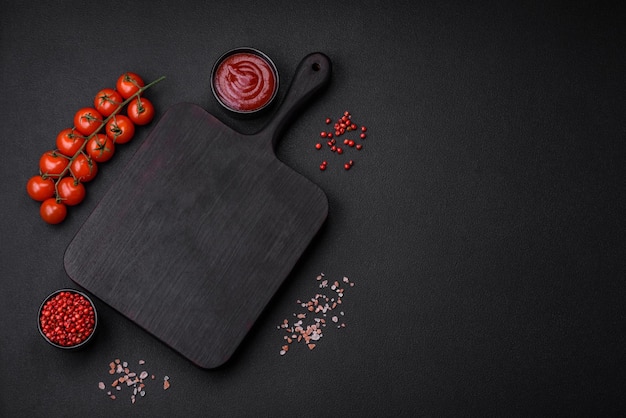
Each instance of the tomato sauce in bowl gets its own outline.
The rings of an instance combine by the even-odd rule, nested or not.
[[[238,48],[228,52],[218,59],[213,69],[211,86],[214,94],[219,103],[227,109],[236,113],[251,114],[259,111],[270,105],[277,94],[279,83],[278,72],[272,60],[261,52],[252,48]]]

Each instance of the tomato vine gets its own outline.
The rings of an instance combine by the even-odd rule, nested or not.
[[[57,136],[56,149],[44,152],[39,161],[39,174],[30,178],[26,186],[27,192],[32,199],[42,202],[40,208],[40,215],[47,223],[54,224],[62,222],[67,214],[67,205],[72,206],[81,202],[85,196],[84,183],[92,180],[98,171],[98,164],[108,161],[115,153],[115,144],[127,143],[135,133],[135,125],[146,125],[153,119],[155,112],[154,107],[150,101],[142,96],[145,91],[165,78],[163,76],[147,84],[136,74],[128,72],[119,77],[116,84],[117,90],[109,89],[100,90],[94,99],[94,108],[88,107],[81,109],[74,114],[74,127],[62,130]],[[120,113],[127,107],[127,116]]]

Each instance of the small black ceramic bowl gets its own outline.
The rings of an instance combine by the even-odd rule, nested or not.
[[[72,289],[61,289],[54,292],[44,299],[39,309],[38,316],[38,329],[43,338],[51,345],[60,349],[73,350],[83,347],[93,338],[97,327],[98,320],[96,308],[91,299],[85,293]]]
[[[279,74],[273,61],[264,53],[256,49],[248,47],[240,47],[229,51],[224,54],[215,62],[211,74],[211,88],[214,96],[221,106],[229,111],[242,116],[258,115],[273,103],[279,88]]]

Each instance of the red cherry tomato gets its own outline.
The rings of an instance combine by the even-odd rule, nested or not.
[[[115,151],[115,145],[111,139],[107,135],[103,134],[96,134],[90,139],[88,141],[85,148],[86,151],[91,158],[98,163],[102,163],[107,161],[112,158]]]
[[[96,162],[89,157],[82,153],[79,153],[70,165],[70,170],[75,178],[81,182],[85,183],[90,181],[94,179],[98,171],[98,167]]]
[[[65,177],[59,181],[57,186],[58,194],[59,199],[60,197],[61,202],[69,206],[73,206],[78,204],[84,200],[86,192],[84,185],[78,181],[71,177]]]
[[[95,109],[86,107],[88,108],[83,108],[76,112],[74,118],[74,124],[76,129],[81,133],[86,136],[87,136],[94,132],[101,126],[103,119],[102,115]]]
[[[63,172],[69,163],[69,159],[65,156],[61,154],[56,151],[46,151],[41,157],[39,163],[39,167],[42,175],[53,177],[59,177]]]
[[[59,152],[68,157],[72,157],[79,151],[83,144],[85,140],[83,136],[78,133],[73,129],[68,128],[63,130],[57,135],[56,142],[57,148]]]
[[[43,201],[40,207],[40,215],[43,220],[50,224],[57,224],[62,222],[66,218],[67,212],[67,208],[64,204],[59,202],[54,198],[50,198]]]
[[[106,88],[99,91],[96,95],[94,99],[94,107],[103,117],[107,117],[113,113],[119,106],[124,100],[120,94],[120,93],[113,89],[109,88]]]
[[[47,177],[45,178],[39,175],[37,175],[30,178],[26,185],[27,192],[31,198],[37,201],[43,201],[54,196],[55,191],[55,187],[54,182],[51,178]]]
[[[145,125],[151,122],[154,117],[155,113],[155,109],[151,102],[147,98],[140,97],[135,100],[133,100],[128,104],[127,109],[127,113],[129,117],[135,124],[140,125]]]
[[[129,142],[133,138],[135,131],[135,127],[132,121],[127,116],[121,115],[116,115],[108,121],[105,130],[106,130],[106,134],[113,142],[117,144],[121,144]]]
[[[127,99],[137,92],[139,88],[145,86],[144,82],[141,77],[134,73],[130,72],[126,72],[119,77],[116,83],[116,88],[120,95],[125,99]]]

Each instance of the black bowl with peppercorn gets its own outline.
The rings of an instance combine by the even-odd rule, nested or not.
[[[45,298],[39,309],[38,316],[38,328],[40,333],[47,342],[55,347],[68,350],[77,349],[87,344],[94,336],[98,320],[95,306],[90,298],[82,292],[72,289],[61,289],[54,292]]]

